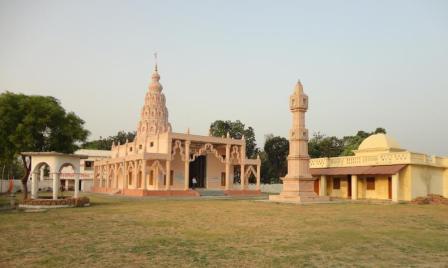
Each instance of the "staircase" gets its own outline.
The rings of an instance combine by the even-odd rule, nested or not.
[[[224,191],[220,190],[216,190],[202,189],[195,189],[200,195],[201,196],[214,196],[212,197],[219,196],[225,196]]]

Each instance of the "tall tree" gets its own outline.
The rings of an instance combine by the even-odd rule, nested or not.
[[[263,167],[262,172],[263,181],[273,183],[277,183],[280,181],[279,178],[285,176],[287,172],[287,157],[289,153],[289,141],[283,137],[270,135],[266,135],[266,139],[264,147],[264,151],[262,155],[261,153],[262,167]]]
[[[210,124],[210,135],[218,137],[226,136],[228,132],[232,138],[236,139],[240,139],[244,136],[246,143],[246,155],[251,158],[256,157],[259,151],[256,146],[256,142],[254,130],[251,126],[247,127],[239,120],[233,121],[228,120],[226,121],[221,120],[217,120]]]
[[[0,138],[0,156],[1,160],[10,164],[21,152],[28,151],[53,151],[65,153],[72,153],[79,148],[79,143],[84,142],[90,133],[84,128],[84,121],[75,114],[71,112],[67,113],[56,98],[48,96],[30,96],[22,94],[17,94],[9,92],[0,94]],[[28,191],[27,186],[27,181],[31,170],[31,159],[27,156],[21,155],[22,163],[25,171],[21,181],[23,186],[24,198],[27,198]]]
[[[131,142],[135,139],[136,133],[135,131],[131,132],[120,131],[114,136],[110,136],[106,138],[104,138],[100,137],[100,139],[87,142],[82,145],[82,148],[86,149],[107,150],[111,150],[112,145],[113,143],[118,144],[118,143],[123,144],[127,141]]]

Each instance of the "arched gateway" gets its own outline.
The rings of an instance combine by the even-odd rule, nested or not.
[[[191,189],[191,184],[193,176],[198,182],[197,187],[206,189],[221,190],[226,194],[259,194],[261,159],[246,159],[246,139],[232,139],[229,135],[222,137],[203,136],[190,134],[189,130],[185,133],[178,133],[172,132],[172,127],[168,120],[168,111],[162,85],[156,64],[140,116],[135,140],[124,144],[113,144],[111,150],[111,158],[94,162],[94,184],[93,191],[142,196],[147,195],[190,195],[195,196],[199,193]],[[248,190],[248,179],[256,177],[256,190]]]
[[[49,176],[53,181],[52,185],[53,197],[54,200],[58,199],[62,170],[67,167],[71,167],[73,171],[72,173],[64,173],[66,181],[71,180],[74,182],[74,197],[78,198],[79,189],[80,165],[80,159],[84,159],[89,158],[85,155],[71,154],[67,154],[55,152],[23,152],[22,155],[29,156],[31,159],[31,199],[37,199],[38,197],[39,181],[43,181],[44,172],[46,168],[49,172]]]

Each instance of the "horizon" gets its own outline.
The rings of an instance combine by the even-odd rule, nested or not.
[[[115,135],[119,130],[135,131],[154,64],[153,53],[158,52],[158,65],[173,131],[183,133],[189,128],[192,134],[207,135],[210,124],[215,120],[238,120],[254,128],[258,147],[263,148],[265,134],[287,137],[292,120],[288,102],[296,81],[300,78],[311,101],[305,121],[310,132],[340,137],[356,134],[357,130],[372,131],[381,126],[405,149],[432,155],[448,156],[448,121],[446,117],[448,54],[448,3],[443,1],[371,1],[360,3],[353,1],[284,2],[279,4],[252,1],[220,3],[147,2],[93,1],[83,5],[75,1],[0,1],[0,35],[5,37],[0,46],[0,92],[9,91],[17,93],[54,96],[67,111],[72,111],[86,121],[85,128],[92,132],[88,140]]]

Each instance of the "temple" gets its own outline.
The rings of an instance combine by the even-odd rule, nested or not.
[[[199,196],[201,189],[220,191],[225,195],[260,194],[260,173],[261,159],[246,159],[246,144],[245,139],[234,139],[229,136],[223,137],[203,136],[190,134],[188,129],[185,134],[172,132],[172,127],[168,119],[168,111],[156,63],[141,112],[135,139],[124,144],[113,144],[111,150],[111,157],[94,163],[94,172],[93,191],[136,196]],[[257,184],[255,190],[248,190],[249,182]],[[194,178],[198,181],[196,185],[191,184]]]

